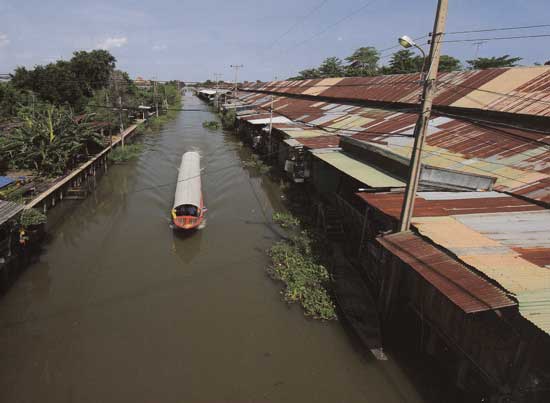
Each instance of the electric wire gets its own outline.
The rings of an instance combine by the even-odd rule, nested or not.
[[[315,33],[311,36],[299,42],[293,46],[282,51],[281,53],[284,54],[324,34],[340,24],[345,21],[354,17],[361,12],[377,1],[378,0],[372,0],[367,2],[361,6],[350,13],[345,15],[345,16],[338,20],[334,23],[329,25],[323,29]]]
[[[452,40],[454,39],[448,40],[443,40],[439,43],[452,43],[471,42],[486,41],[503,40],[522,39],[531,38],[535,38],[550,37],[550,34],[541,34],[537,35],[532,35],[514,36],[500,37],[482,38],[460,39]]]
[[[550,24],[541,24],[539,25],[519,26],[511,27],[491,28],[471,30],[459,31],[453,31],[445,32],[445,35],[461,34],[474,33],[486,32],[503,31],[511,30],[530,29],[541,28],[546,27],[550,27]]]
[[[268,51],[270,49],[276,44],[285,36],[291,32],[300,25],[308,18],[323,7],[328,1],[329,0],[323,0],[316,6],[312,9],[305,15],[301,17],[299,17],[291,27],[283,33],[270,44],[267,47]]]

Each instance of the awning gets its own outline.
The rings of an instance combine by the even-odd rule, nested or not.
[[[271,120],[273,124],[278,123],[291,123],[291,120],[283,116],[275,116],[271,119],[272,118],[266,118],[258,119],[248,120],[248,123],[255,125],[265,124],[269,124]]]
[[[303,147],[303,144],[298,141],[294,139],[287,139],[283,142],[291,147]]]
[[[405,183],[372,166],[350,157],[342,152],[336,151],[329,152],[313,152],[312,154],[316,157],[344,173],[363,183],[369,187],[376,188],[404,187]]]

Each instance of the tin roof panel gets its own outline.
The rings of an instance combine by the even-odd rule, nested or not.
[[[377,238],[378,242],[386,249],[391,252],[403,262],[407,264],[428,282],[466,313],[472,313],[514,306],[518,305],[506,295],[503,291],[469,270],[466,266],[433,245],[421,237],[410,232],[404,232]]]
[[[319,154],[313,153],[314,156],[334,167],[338,170],[348,175],[370,187],[377,188],[404,187],[405,183],[374,167],[350,157],[344,153],[335,151],[333,152]]]

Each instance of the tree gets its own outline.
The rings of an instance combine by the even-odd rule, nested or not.
[[[438,70],[441,72],[448,72],[460,70],[462,69],[462,65],[460,61],[460,60],[448,55],[441,55],[440,58]]]
[[[383,68],[383,74],[399,74],[412,73],[421,71],[423,62],[422,56],[414,56],[414,54],[411,50],[403,49],[398,51],[393,54],[388,67]]]
[[[340,77],[344,76],[344,69],[342,61],[336,57],[330,57],[325,59],[318,69],[321,77]]]
[[[99,89],[108,85],[110,77],[115,68],[116,59],[107,50],[94,50],[89,52],[85,51],[80,51],[74,52],[70,62],[70,67],[80,84],[82,92],[87,96],[91,96],[94,89]]]
[[[19,66],[12,75],[12,82],[15,88],[33,91],[42,99],[57,105],[68,104],[72,106],[77,110],[81,110],[85,103],[84,97],[89,97],[93,96],[93,91],[107,86],[111,75],[114,69],[116,59],[108,52],[103,50],[96,50],[89,52],[83,51],[75,52],[73,58],[69,61],[59,60],[44,66],[38,65],[32,71]]]
[[[318,69],[314,68],[309,68],[311,69],[306,69],[299,72],[297,76],[289,78],[289,80],[298,80],[313,79],[320,78],[321,74]]]
[[[344,59],[351,64],[347,68],[347,75],[352,76],[372,76],[377,74],[378,70],[378,62],[380,58],[379,52],[373,47],[361,47],[358,49],[350,56]]]
[[[18,109],[23,105],[28,105],[32,104],[32,94],[27,91],[22,91],[17,89],[9,82],[5,83],[0,83],[0,121],[4,120],[8,120],[16,116]]]
[[[482,57],[475,59],[466,61],[469,65],[469,69],[483,69],[492,68],[511,67],[516,66],[518,62],[523,59],[520,57],[512,57],[509,55],[504,55],[500,57],[494,57],[486,58]]]
[[[19,89],[32,91],[42,99],[58,105],[68,103],[74,106],[79,105],[83,96],[82,91],[75,75],[71,69],[69,62],[63,61],[59,61],[45,66],[36,66],[34,70],[27,70],[23,67],[17,67],[12,77],[13,86]]]

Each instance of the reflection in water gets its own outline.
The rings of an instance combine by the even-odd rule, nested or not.
[[[306,320],[299,308],[281,303],[280,286],[265,275],[266,249],[283,234],[271,222],[272,210],[282,208],[280,188],[272,180],[241,165],[251,155],[232,134],[202,128],[202,121],[215,119],[211,112],[185,112],[157,133],[142,137],[145,149],[137,161],[111,167],[99,182],[91,198],[76,202],[67,202],[52,211],[49,228],[51,235],[38,262],[30,266],[0,302],[0,388],[3,402],[23,402],[243,402],[422,402],[414,385],[392,361],[381,364],[363,359],[355,350],[339,324]],[[181,154],[199,148],[204,161],[203,190],[208,208],[208,226],[189,235],[177,234],[168,226]],[[185,105],[199,110],[203,105],[195,97],[186,96]]]
[[[184,263],[187,264],[191,263],[194,258],[200,251],[202,233],[200,229],[199,230],[185,231],[181,231],[173,230],[172,252]]]

